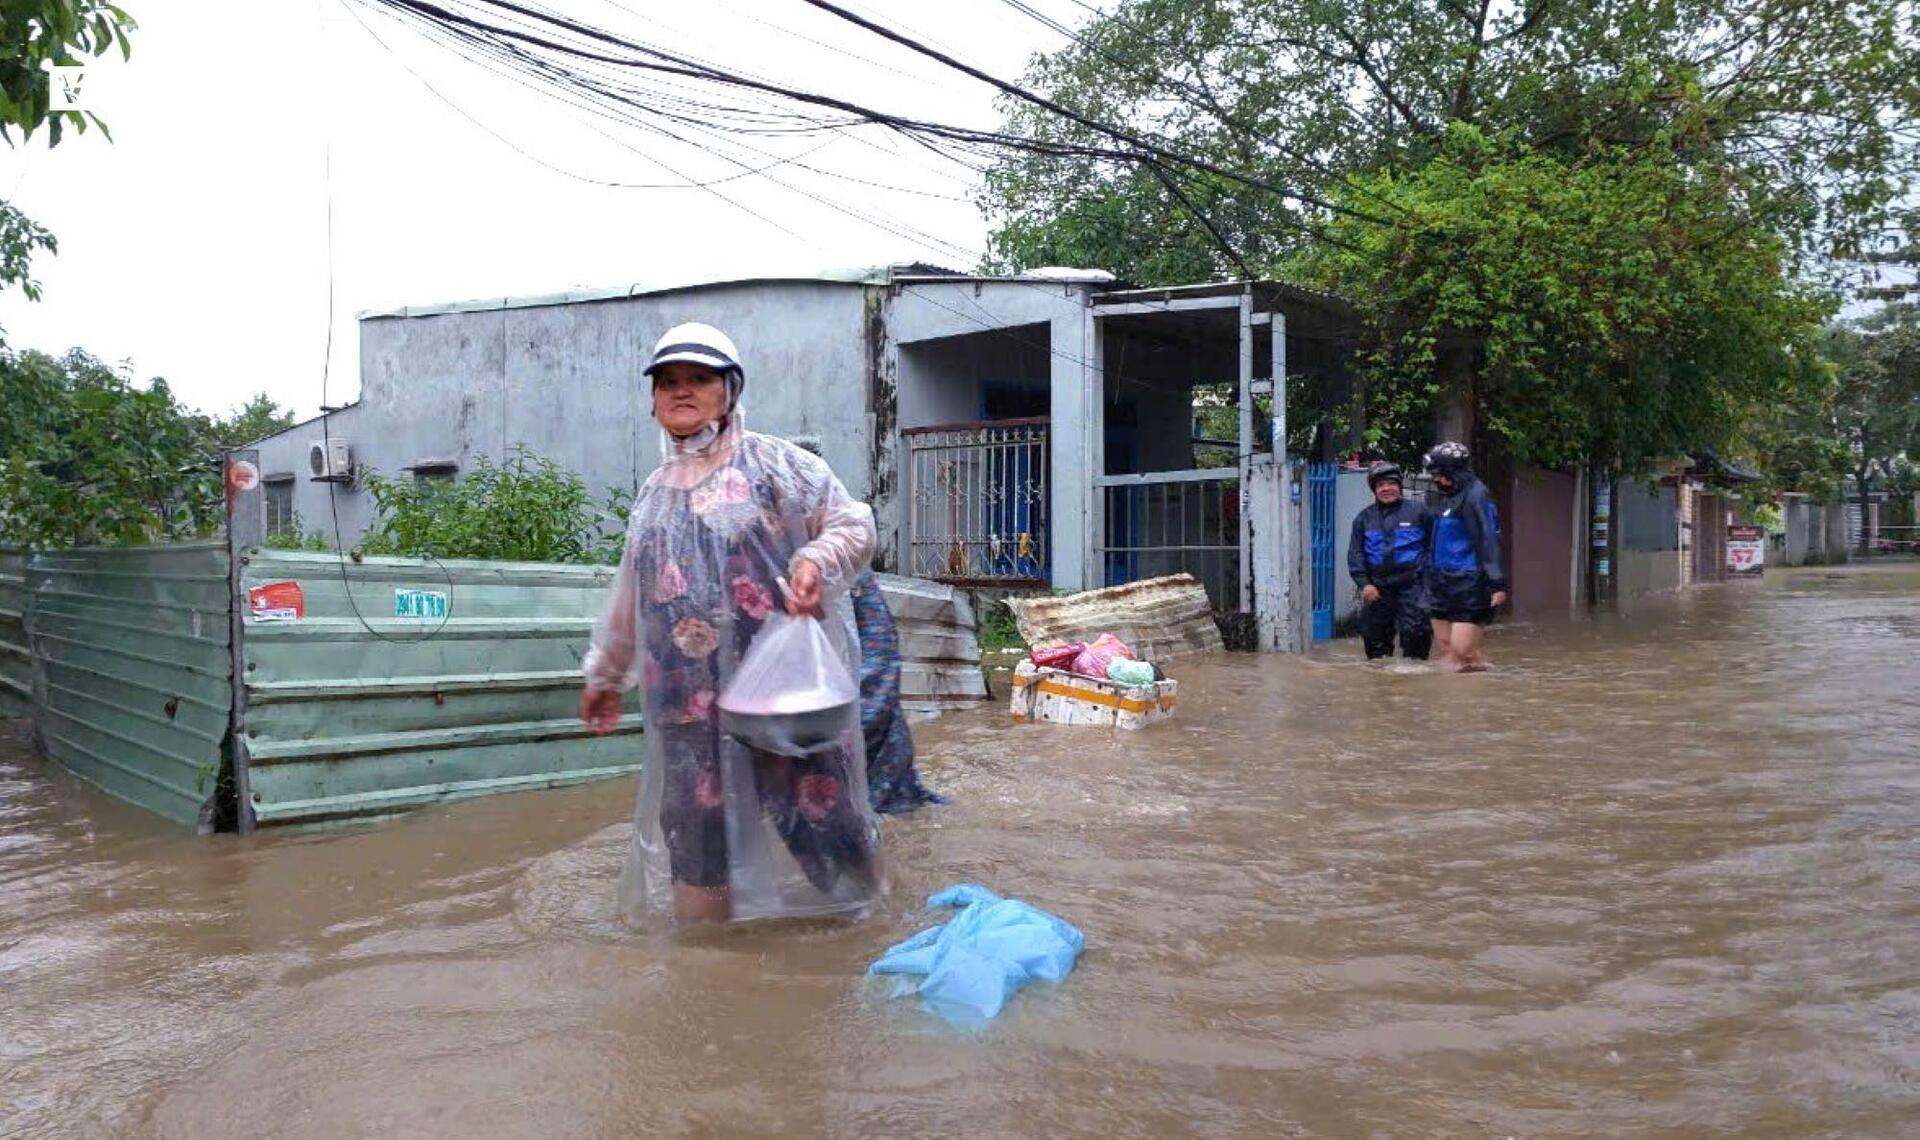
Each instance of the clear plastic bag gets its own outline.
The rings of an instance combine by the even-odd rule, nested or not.
[[[820,622],[811,617],[792,617],[778,612],[769,617],[748,648],[731,681],[718,698],[721,730],[741,744],[777,755],[803,757],[843,748],[845,734],[858,724],[859,687],[837,655]]]

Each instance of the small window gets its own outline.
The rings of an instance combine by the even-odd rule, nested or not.
[[[436,457],[417,460],[404,469],[412,473],[417,484],[428,485],[444,485],[452,483],[459,466],[457,460],[445,457]]]
[[[293,504],[294,482],[291,478],[264,482],[264,491],[266,518],[266,533],[269,537],[291,535],[295,531]]]

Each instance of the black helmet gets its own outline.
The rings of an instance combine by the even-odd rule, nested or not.
[[[1370,490],[1376,489],[1379,483],[1390,481],[1404,486],[1404,475],[1401,467],[1389,461],[1376,461],[1369,466],[1367,474],[1367,484]]]
[[[1466,445],[1454,442],[1443,442],[1436,445],[1426,453],[1423,459],[1424,466],[1428,471],[1436,473],[1463,470],[1469,466],[1471,457]]]

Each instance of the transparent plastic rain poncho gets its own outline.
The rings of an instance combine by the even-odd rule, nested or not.
[[[750,747],[722,732],[717,703],[768,618],[785,612],[780,582],[801,558],[818,564],[826,581],[827,619],[819,624],[841,664],[857,677],[857,647],[849,638],[848,586],[869,561],[876,537],[870,509],[852,499],[822,460],[782,440],[730,426],[702,450],[670,446],[670,457],[645,483],[632,510],[624,558],[584,666],[590,687],[641,690],[645,747],[632,852],[620,886],[621,915],[635,925],[672,914],[674,885],[726,890],[731,920],[860,914],[883,887],[877,827],[869,806],[857,700],[850,704],[839,745],[788,757]]]

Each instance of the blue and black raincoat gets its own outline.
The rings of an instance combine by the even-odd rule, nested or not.
[[[1490,493],[1470,471],[1458,471],[1454,491],[1433,505],[1433,542],[1428,580],[1433,616],[1444,620],[1483,623],[1491,619],[1492,593],[1508,591],[1509,583],[1501,552],[1498,510]]]
[[[1372,502],[1355,517],[1348,550],[1348,572],[1359,589],[1372,584],[1381,594],[1377,600],[1363,605],[1360,616],[1361,634],[1368,658],[1392,655],[1396,634],[1404,657],[1426,659],[1432,642],[1426,586],[1433,520],[1423,505],[1403,499],[1390,506]]]

